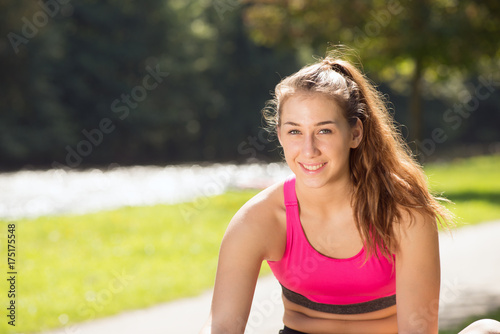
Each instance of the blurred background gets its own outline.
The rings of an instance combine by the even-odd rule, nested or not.
[[[266,161],[280,160],[274,145],[267,145],[267,135],[260,133],[261,117],[259,112],[279,80],[327,53],[332,45],[343,44],[354,50],[368,75],[392,101],[396,120],[403,124],[403,133],[423,161],[446,155],[499,152],[500,122],[498,85],[500,81],[499,54],[500,6],[497,1],[399,1],[205,0],[83,1],[55,0],[34,2],[1,0],[0,61],[2,77],[0,89],[0,168],[7,170],[60,167],[79,168],[110,165],[165,164],[199,161],[229,161],[244,162],[254,158]],[[258,138],[252,147],[248,136]]]
[[[288,175],[275,141],[262,129],[261,111],[277,82],[332,50],[347,49],[346,56],[356,62],[386,96],[393,114],[417,159],[425,166],[434,190],[442,192],[457,204],[453,209],[465,224],[500,219],[500,91],[500,2],[493,0],[393,0],[387,1],[329,0],[79,0],[0,0],[0,218],[5,226],[14,222],[21,239],[19,271],[24,273],[18,306],[24,317],[18,329],[31,333],[63,326],[197,294],[212,286],[220,240],[232,214],[260,189]],[[14,334],[18,332],[1,322],[0,329]],[[112,290],[119,276],[123,287]],[[7,232],[0,231],[3,244]]]

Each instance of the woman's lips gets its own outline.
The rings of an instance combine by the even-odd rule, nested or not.
[[[302,163],[299,164],[307,171],[310,172],[316,172],[322,169],[326,164],[326,163],[307,164]]]

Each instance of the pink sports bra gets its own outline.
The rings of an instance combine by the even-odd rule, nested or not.
[[[358,254],[350,258],[342,259],[331,258],[320,253],[308,242],[300,221],[298,204],[295,189],[295,176],[286,180],[284,184],[284,193],[286,209],[287,239],[285,253],[280,261],[267,261],[275,276],[281,284],[284,296],[289,300],[295,303],[317,311],[339,314],[355,314],[371,312],[395,305],[396,301],[395,275],[392,264],[379,252],[378,256],[372,256],[363,264],[365,257],[365,247],[362,248]]]

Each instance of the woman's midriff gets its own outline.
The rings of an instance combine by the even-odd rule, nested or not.
[[[360,314],[333,314],[312,310],[294,303],[283,297],[285,311],[283,321],[286,326],[309,334],[324,334],[347,333],[397,333],[396,305],[380,310],[372,312]]]

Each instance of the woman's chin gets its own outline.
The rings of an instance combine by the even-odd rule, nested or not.
[[[299,178],[301,183],[307,187],[316,189],[325,186],[327,183],[327,179],[324,177],[319,177],[316,175],[313,176],[309,175],[302,175],[297,178]]]

